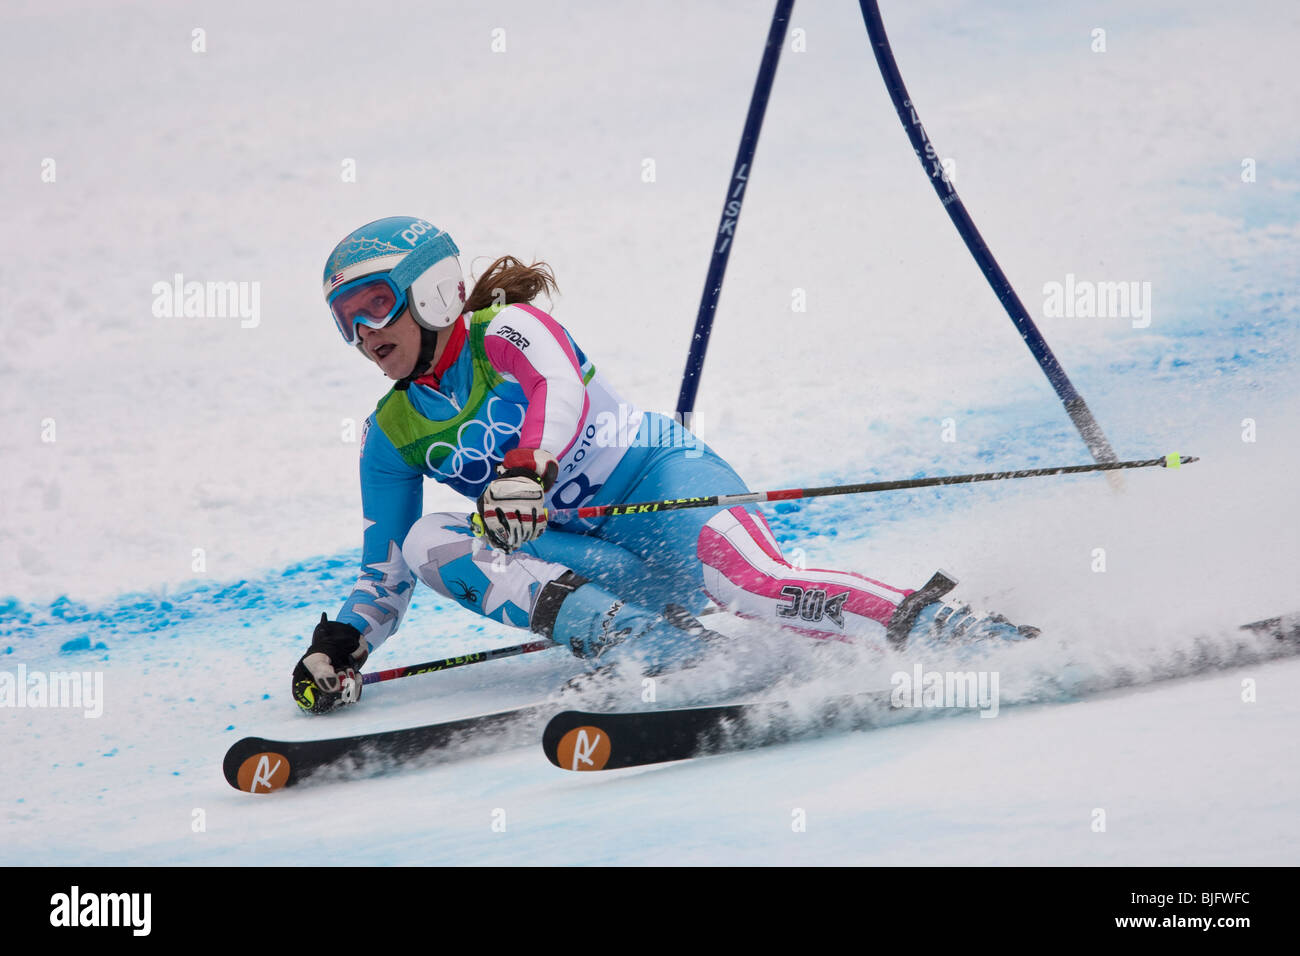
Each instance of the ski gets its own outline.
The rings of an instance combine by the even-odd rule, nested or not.
[[[265,793],[296,785],[313,776],[350,779],[376,775],[393,769],[424,765],[446,760],[454,750],[457,757],[478,754],[495,747],[508,729],[534,735],[543,715],[554,710],[554,704],[535,704],[496,713],[408,728],[327,739],[300,741],[283,741],[252,737],[243,738],[229,748],[223,762],[223,774],[232,787],[250,793]]]
[[[781,700],[653,711],[610,713],[568,710],[552,716],[543,733],[543,749],[548,760],[559,768],[572,771],[597,771],[648,765],[759,748],[836,731],[867,729],[883,725],[892,711],[891,690],[828,698],[810,705]],[[1282,641],[1300,641],[1300,612],[1244,624],[1240,629]]]
[[[1250,623],[1241,626],[1241,630],[1248,630],[1260,636],[1270,636],[1277,640],[1300,640],[1300,611],[1289,614]]]
[[[565,770],[586,771],[618,769],[757,748],[783,743],[831,731],[848,731],[879,726],[891,709],[891,691],[878,691],[823,699],[811,706],[783,700],[652,711],[619,713],[564,711],[551,718],[543,733],[543,750],[552,764]]]

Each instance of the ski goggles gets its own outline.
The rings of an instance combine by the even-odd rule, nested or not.
[[[350,345],[356,346],[360,339],[358,326],[364,325],[376,329],[382,329],[393,323],[407,307],[407,297],[405,291],[399,289],[387,274],[365,276],[343,285],[329,295],[328,304],[336,325],[344,339]]]

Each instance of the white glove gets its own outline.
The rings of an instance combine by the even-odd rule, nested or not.
[[[477,502],[476,526],[492,545],[508,553],[543,534],[548,516],[544,498],[558,473],[558,464],[554,456],[547,452],[533,449],[516,449],[507,453],[502,465],[498,466],[498,476],[484,490]]]

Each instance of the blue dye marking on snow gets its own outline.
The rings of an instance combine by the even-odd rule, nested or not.
[[[93,608],[73,601],[64,595],[47,604],[25,603],[16,597],[0,597],[0,637],[35,639],[50,653],[108,649],[108,644],[98,638],[121,640],[166,634],[168,638],[199,636],[209,640],[214,632],[265,622],[279,614],[298,616],[304,606],[340,607],[350,588],[351,578],[360,561],[360,550],[298,563],[303,572],[294,575],[277,570],[262,580],[243,580],[216,586],[206,582],[178,589],[160,588],[158,593],[129,592]],[[320,568],[340,568],[347,566],[350,573],[322,576],[329,580],[317,580]],[[68,634],[69,624],[76,624],[75,638]],[[309,623],[300,628],[310,632]]]
[[[228,725],[225,729],[225,731],[230,731],[235,729],[235,725]]]
[[[94,650],[107,650],[107,645],[101,642],[97,642],[92,646],[89,637],[84,636],[63,643],[60,647],[60,653],[73,653],[81,651]]]

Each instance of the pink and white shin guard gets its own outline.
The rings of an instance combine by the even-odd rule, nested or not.
[[[712,599],[742,617],[766,621],[817,639],[852,640],[862,638],[881,640],[897,606],[912,590],[895,588],[858,574],[826,569],[796,569],[785,560],[763,515],[738,506],[715,515],[701,531],[696,551],[704,566],[705,590]]]

